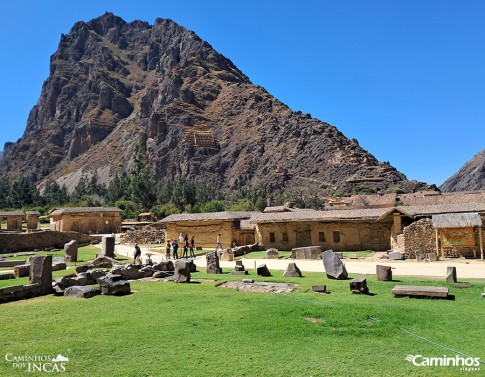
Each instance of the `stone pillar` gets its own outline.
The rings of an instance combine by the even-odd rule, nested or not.
[[[71,240],[71,241],[67,243],[64,245],[65,259],[66,262],[77,262],[78,248],[78,242],[75,240]]]
[[[48,294],[52,292],[52,255],[45,256],[35,256],[31,257],[30,262],[30,277],[29,275],[30,284],[40,284],[41,294]]]
[[[446,282],[451,283],[455,283],[457,282],[457,278],[456,267],[450,266],[448,266],[447,269],[446,278]]]
[[[102,239],[102,254],[108,257],[113,258],[115,257],[115,252],[114,254],[115,248],[115,237],[109,236],[103,236]]]

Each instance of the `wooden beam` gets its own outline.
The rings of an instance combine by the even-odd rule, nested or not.
[[[439,245],[438,230],[439,229],[435,228],[435,232],[436,248],[436,254],[439,255]]]
[[[482,233],[482,228],[483,227],[479,226],[479,242],[481,257],[482,261],[484,258],[483,246]]]

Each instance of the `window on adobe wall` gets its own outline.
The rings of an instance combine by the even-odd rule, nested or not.
[[[335,243],[339,243],[340,241],[340,232],[338,231],[333,231],[333,240]]]
[[[323,232],[319,232],[319,242],[325,242],[325,233]]]
[[[283,232],[282,235],[282,239],[284,242],[288,242],[288,234],[287,232]]]
[[[270,232],[269,234],[270,242],[273,243],[275,242],[275,234],[274,232]]]

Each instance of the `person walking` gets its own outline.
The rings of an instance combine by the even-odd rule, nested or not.
[[[195,240],[193,235],[190,241],[189,248],[190,254],[190,258],[195,258],[195,252],[194,254],[195,244]]]
[[[166,247],[166,260],[169,260],[170,259],[171,245],[171,241],[169,240],[167,240]]]
[[[217,252],[220,247],[221,252],[222,250],[223,252],[223,249],[221,241],[221,234],[218,234],[218,235],[216,239],[216,244],[215,251]]]
[[[187,244],[184,240],[183,247],[183,256],[181,257],[186,258],[187,258],[188,254],[188,242]]]

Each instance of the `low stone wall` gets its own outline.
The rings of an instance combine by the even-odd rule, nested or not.
[[[91,244],[91,239],[89,235],[76,232],[66,232],[52,231],[48,230],[48,231],[29,233],[0,233],[0,253],[5,253],[14,251],[18,251],[40,249],[52,247],[59,248],[63,248],[64,244],[72,240],[77,240],[79,244]]]
[[[404,251],[405,258],[410,258],[412,259],[416,258],[415,250],[421,250],[425,253],[431,253],[436,252],[435,230],[432,224],[432,219],[422,219],[404,228],[403,232],[404,238],[403,253]]]
[[[14,301],[26,298],[30,298],[45,295],[42,291],[41,285],[39,282],[34,284],[22,285],[13,286],[2,288],[0,288],[0,302]]]

